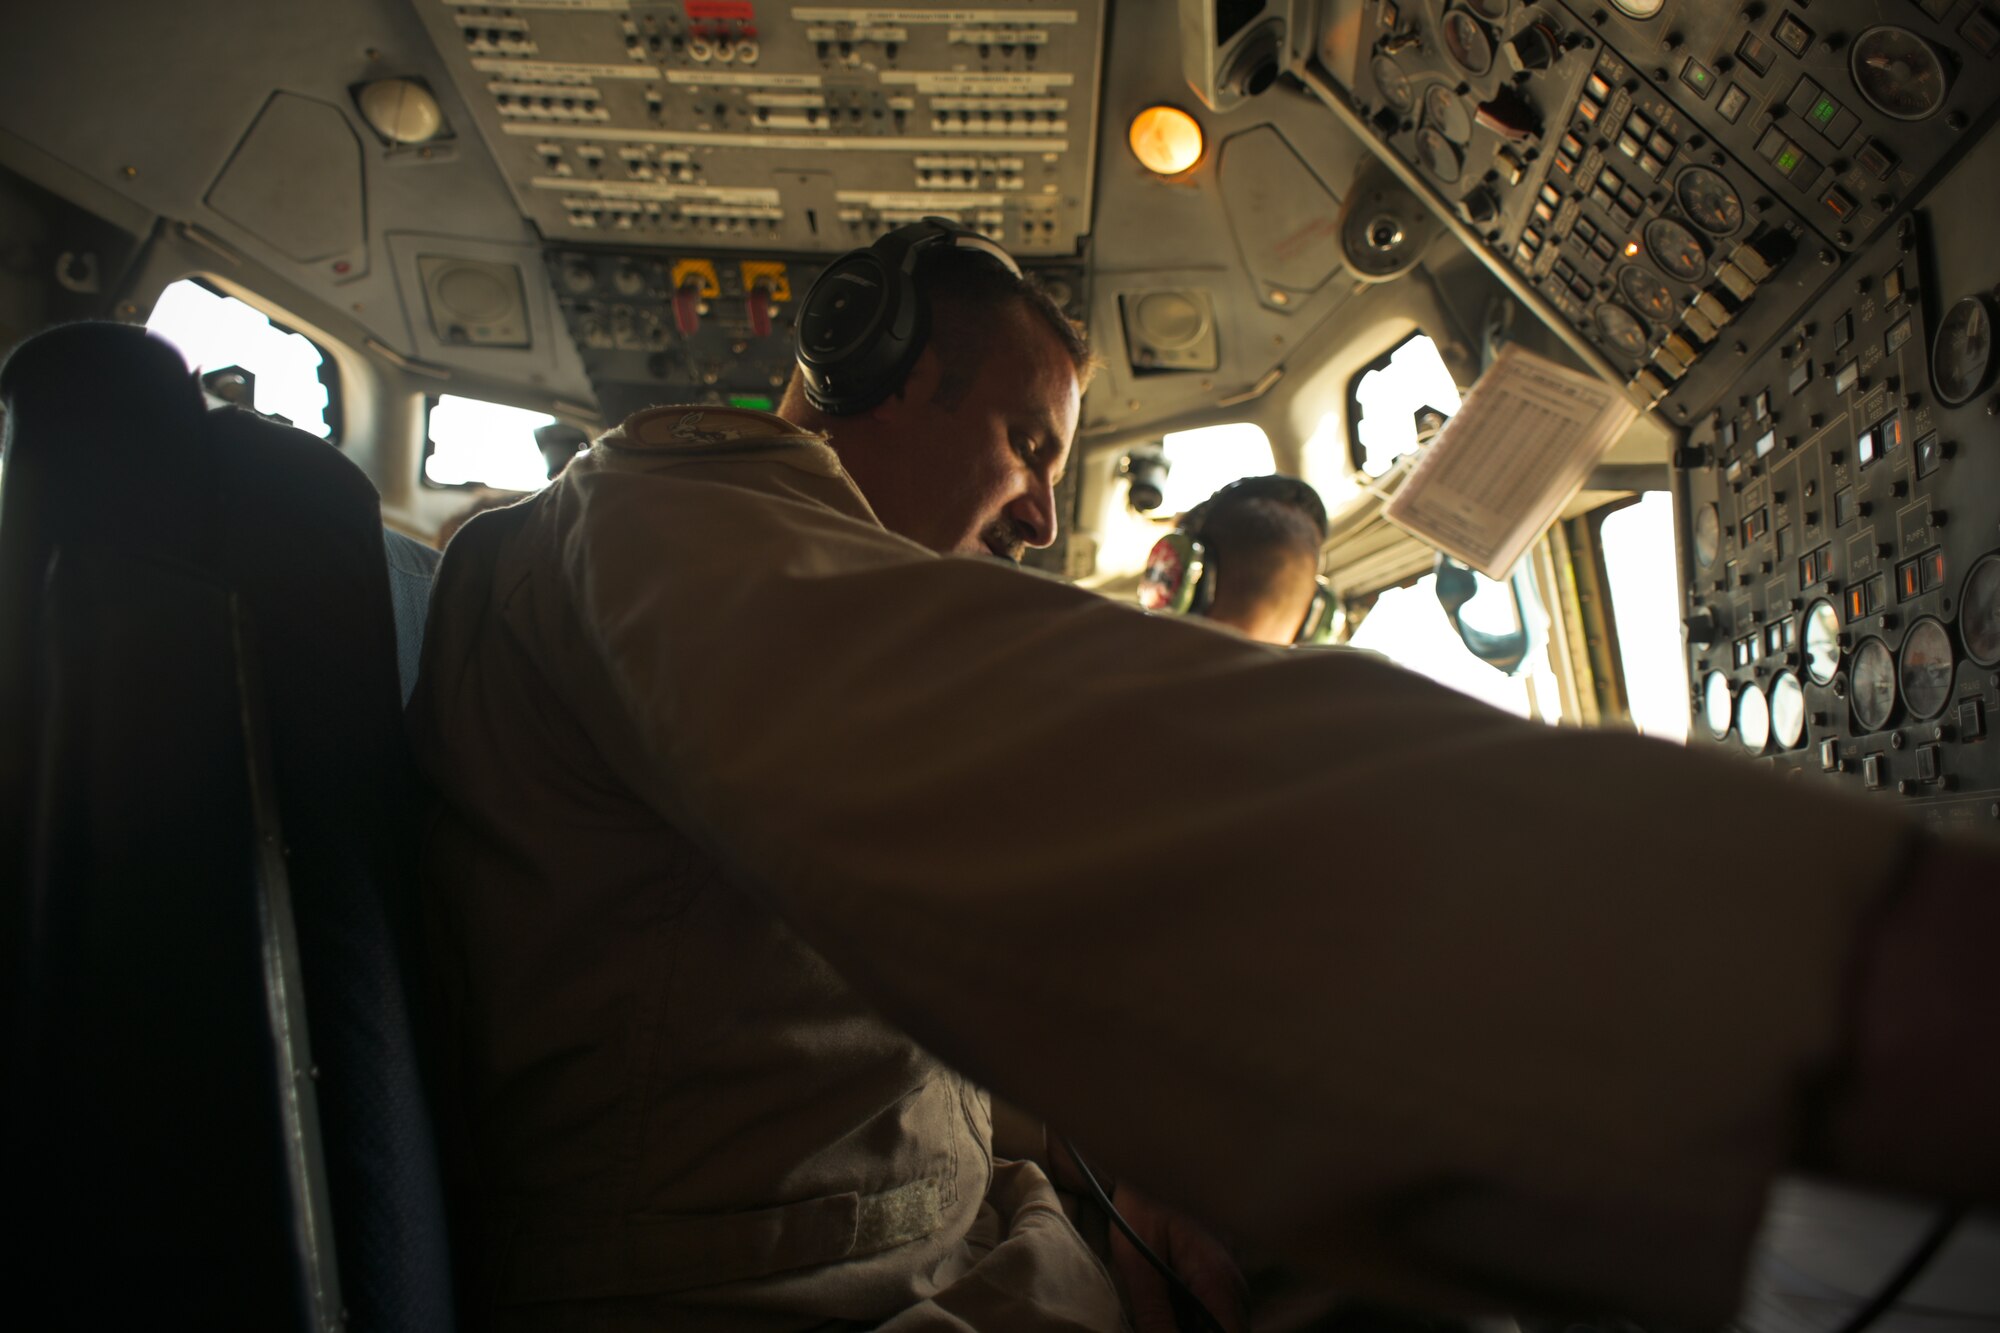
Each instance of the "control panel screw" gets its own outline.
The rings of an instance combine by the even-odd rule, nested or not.
[[[1968,123],[1968,119],[1963,111],[1955,110],[1948,114],[1946,121],[1947,127],[1955,131],[1961,131],[1965,129]]]
[[[1906,742],[1903,734],[1899,731],[1891,734],[1890,739],[1890,744],[1893,749],[1900,750],[1905,747]]]
[[[1818,261],[1822,266],[1831,267],[1837,263],[1837,257],[1833,251],[1823,248],[1817,254]]]

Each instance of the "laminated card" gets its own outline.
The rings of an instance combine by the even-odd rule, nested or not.
[[[1596,463],[1638,414],[1619,387],[1559,365],[1510,343],[1474,385],[1461,406],[1418,459],[1404,483],[1385,504],[1384,515],[1403,529],[1493,579],[1503,579],[1581,488]]]

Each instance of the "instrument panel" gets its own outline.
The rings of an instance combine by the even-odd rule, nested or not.
[[[1626,375],[1635,395],[1685,426],[1720,403],[1751,360],[1775,345],[1810,302],[1944,174],[2000,106],[2000,23],[1990,6],[1970,0],[1910,0],[1905,5],[1749,3],[1725,8],[1656,0],[1608,0],[1597,6],[1494,0],[1373,0],[1363,16],[1351,94],[1377,135],[1436,185],[1498,256],[1529,280],[1569,324]]]
[[[1759,756],[1783,770],[1820,775],[1912,801],[1936,824],[2000,831],[2000,746],[1988,744],[2000,691],[2000,427],[1993,320],[2000,311],[2000,261],[1965,204],[1993,196],[1985,163],[1969,163],[1963,190],[1901,218],[1887,235],[1859,251],[1847,272],[1741,380],[1735,393],[1695,426],[1676,460],[1689,666],[1697,737]]]
[[[546,240],[817,253],[841,252],[922,215],[946,216],[982,231],[1022,256],[1074,255],[1090,227],[1104,0],[1075,0],[1057,5],[996,0],[965,8],[922,4],[855,6],[726,0],[523,0],[504,5],[413,0],[520,207]]]
[[[793,368],[792,337],[796,306],[824,266],[821,261],[774,254],[646,248],[552,246],[544,256],[564,322],[579,351],[605,421],[615,423],[636,410],[662,403],[706,403],[772,410]],[[1025,264],[1072,319],[1082,320],[1088,308],[1084,266],[1075,262],[1047,261]]]

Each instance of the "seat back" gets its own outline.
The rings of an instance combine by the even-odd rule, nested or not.
[[[331,444],[236,409],[208,413],[176,352],[134,327],[79,324],[45,333],[17,350],[0,376],[8,411],[0,547],[0,856],[22,886],[10,943],[24,964],[15,1000],[15,1150],[33,1160],[27,1215],[62,1219],[41,1236],[49,1275],[81,1256],[107,1280],[83,1290],[45,1283],[41,1293],[77,1322],[105,1323],[122,1314],[210,1312],[186,1293],[213,1288],[221,1323],[249,1323],[242,1274],[255,1271],[260,1324],[324,1327],[328,1301],[353,1329],[448,1329],[452,1318],[442,1196],[411,1011],[417,784],[401,725],[395,634],[377,499],[367,479]]]

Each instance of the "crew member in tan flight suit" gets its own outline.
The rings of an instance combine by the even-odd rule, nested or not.
[[[1127,607],[991,558],[1048,542],[1089,358],[1077,336],[983,239],[926,222],[835,262],[800,306],[800,374],[776,416],[714,408],[653,408],[605,435],[540,496],[469,522],[441,565],[411,723],[443,803],[427,846],[432,938],[447,1005],[472,1326],[529,1329],[1117,1329],[1114,1289],[1036,1164],[994,1156],[986,1087],[1061,1126],[1120,1176],[1375,1298],[1467,1307],[1569,1306],[1712,1324],[1730,1314],[1768,1185],[1786,1169],[1992,1198],[2000,1189],[1999,1002],[1975,941],[2000,929],[1987,858],[1919,838],[1891,811],[1781,784],[1756,767],[1633,737],[1524,723],[1366,655],[1289,653]],[[1766,829],[1844,852],[1811,875],[1715,875],[1769,854]],[[1411,793],[1338,865],[1321,834],[1387,792]],[[1138,810],[1168,753],[1201,795],[1159,818]]]

